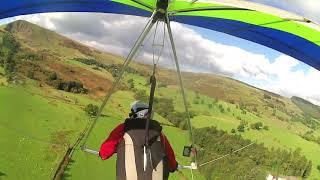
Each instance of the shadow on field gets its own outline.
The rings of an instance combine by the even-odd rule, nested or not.
[[[71,166],[75,163],[75,160],[71,159],[70,160],[67,167],[64,169],[64,173],[62,179],[63,180],[69,180],[71,178],[70,167]]]
[[[0,180],[2,179],[2,177],[8,176],[6,174],[1,171],[0,172]]]

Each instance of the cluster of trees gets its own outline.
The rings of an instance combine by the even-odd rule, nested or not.
[[[257,122],[255,123],[250,124],[251,129],[255,130],[259,130],[257,131],[264,129],[265,130],[269,130],[269,127],[265,125],[264,126],[262,122]]]
[[[85,94],[89,91],[85,88],[84,88],[82,83],[81,82],[73,81],[63,81],[62,79],[58,79],[53,81],[48,84],[59,90],[62,90],[67,92],[76,93],[81,93]]]
[[[42,60],[44,59],[44,55],[43,53],[45,52],[41,51],[34,52],[30,50],[25,49],[22,51],[20,51],[16,54],[17,58],[18,59],[22,61],[37,61]]]
[[[47,81],[47,85],[48,84],[59,90],[62,90],[67,92],[78,93],[86,93],[89,91],[85,88],[84,88],[82,83],[81,82],[71,81],[65,81],[59,78],[55,72],[51,72],[48,77]]]
[[[225,111],[224,107],[220,104],[218,105],[220,106],[218,106],[221,113],[224,113]]]
[[[40,66],[35,62],[27,61],[25,62],[20,62],[17,66],[17,71],[27,76],[28,78],[44,82],[48,85],[53,87],[56,89],[74,93],[87,93],[88,91],[83,85],[81,82],[75,81],[67,81],[60,78],[58,76],[56,72],[46,70]]]
[[[266,94],[263,95],[264,99],[268,99],[271,100],[272,98],[270,95]]]
[[[168,98],[158,98],[156,101],[155,105],[155,109],[158,114],[167,119],[173,124],[177,127],[181,129],[186,130],[190,127],[189,126],[187,122],[187,116],[186,112],[179,112],[175,111],[174,104],[173,100]],[[190,118],[194,117],[195,115],[195,113],[191,112],[189,112]]]
[[[320,137],[316,137],[313,133],[313,131],[308,131],[304,134],[299,136],[308,141],[314,142],[320,145]]]
[[[75,60],[84,64],[89,65],[95,65],[95,68],[101,68],[106,70],[111,73],[113,77],[117,77],[119,74],[122,67],[122,65],[120,64],[109,64],[107,65],[97,61],[98,60],[93,59],[81,58],[73,58],[73,60]],[[125,72],[137,74],[138,72],[138,71],[131,67],[127,67]]]
[[[244,103],[240,101],[239,105],[236,105],[236,108],[241,110],[242,115],[243,114],[246,114],[248,110],[245,104],[246,103]]]
[[[270,150],[262,145],[264,144],[254,144],[246,149],[233,153],[231,153],[251,143],[251,141],[243,139],[240,135],[230,135],[224,131],[218,130],[214,127],[206,127],[208,128],[194,129],[194,135],[195,141],[198,147],[198,160],[199,164],[203,163],[230,153],[230,155],[213,163],[205,165],[200,168],[200,172],[208,179],[264,179],[269,172],[275,175],[283,175],[307,178],[310,174],[312,166],[312,162],[308,160],[300,152],[300,148],[294,151],[275,149],[271,148]]]
[[[269,127],[265,125],[261,122],[257,122],[255,123],[251,123],[250,126],[251,129],[260,131],[261,130],[269,130]],[[246,129],[249,130],[249,125],[247,121],[243,120],[241,120],[240,123],[237,128],[238,132],[245,132]],[[231,132],[234,133],[237,131],[234,129],[232,129]]]
[[[173,100],[168,98],[159,98],[155,97],[154,100],[154,109],[158,114],[167,119],[173,124],[177,127],[182,129],[185,130],[189,128],[187,121],[187,114],[184,112],[179,112],[175,111],[174,104]],[[135,99],[148,103],[149,101],[149,97],[146,92],[145,90],[135,90],[135,96],[134,94]],[[194,117],[196,114],[193,112],[189,112],[190,118]]]
[[[88,116],[92,117],[96,117],[98,113],[99,109],[100,108],[96,105],[94,105],[90,103],[91,104],[86,105],[85,109],[84,110]]]
[[[248,126],[248,122],[243,120],[241,120],[240,123],[237,128],[238,132],[245,132],[246,127]]]
[[[301,116],[296,114],[291,117],[291,121],[296,122],[300,122],[306,126],[314,130],[318,129],[320,126],[320,122],[316,120],[313,119],[310,115],[304,114],[302,115],[304,116]]]
[[[158,98],[156,103],[155,104],[155,108],[157,113],[158,113],[163,117],[167,119],[173,124],[177,127],[184,130],[190,129],[188,124],[187,119],[188,118],[186,112],[179,112],[175,111],[174,107],[174,103],[172,99],[164,98]],[[197,115],[194,112],[190,111],[189,114],[190,118],[192,118]]]
[[[135,99],[143,102],[148,103],[149,101],[149,96],[148,96],[146,91],[145,90],[141,90],[133,89],[134,93],[135,93],[134,96]],[[158,100],[158,99],[156,96],[154,99],[154,102],[157,102]]]
[[[134,89],[135,85],[134,87],[134,80],[132,79],[130,79],[127,81],[129,89]]]
[[[20,46],[19,44],[11,34],[7,32],[4,32],[2,35],[2,40],[0,44],[0,66],[4,67],[5,75],[8,79],[10,81],[11,81],[15,74],[16,58],[16,53],[17,53]]]

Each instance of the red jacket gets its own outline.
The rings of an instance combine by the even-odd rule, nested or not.
[[[111,157],[116,151],[118,143],[123,139],[124,133],[124,124],[120,124],[111,132],[109,136],[103,143],[100,148],[99,155],[103,161]],[[166,153],[168,160],[169,170],[170,172],[174,172],[177,168],[177,161],[176,161],[174,152],[168,140],[164,134],[161,134],[160,138],[162,143],[164,143],[164,145]]]

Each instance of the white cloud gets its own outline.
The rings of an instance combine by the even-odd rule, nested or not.
[[[320,83],[314,83],[319,81],[320,77],[320,72],[312,68],[304,71],[298,69],[299,61],[285,55],[281,55],[272,61],[262,54],[253,53],[245,50],[238,47],[226,45],[205,39],[203,36],[194,30],[178,23],[172,23],[173,32],[180,62],[184,70],[189,70],[213,73],[217,73],[243,80],[254,85],[258,85],[262,88],[288,96],[299,96],[320,105]],[[56,31],[84,43],[102,50],[122,55],[126,55],[129,51],[147,21],[147,18],[135,17],[131,16],[84,13],[52,13],[36,15],[26,16],[22,19],[24,19]],[[152,38],[151,34],[148,40],[138,58],[146,62],[152,62],[152,50],[151,46]],[[165,48],[160,64],[163,66],[173,66],[170,53],[171,53],[171,48]],[[259,84],[253,83],[257,81],[264,82]],[[168,47],[168,41],[165,41],[166,46]],[[161,30],[158,34],[162,34]]]

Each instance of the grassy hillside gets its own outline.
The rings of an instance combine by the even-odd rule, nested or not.
[[[4,34],[9,33],[19,44],[18,51],[7,62],[14,61],[14,71],[8,76],[8,67],[0,63],[0,135],[7,138],[0,139],[0,146],[5,148],[0,153],[1,157],[5,157],[4,163],[0,163],[0,178],[11,179],[50,179],[53,175],[67,148],[74,143],[89,121],[89,117],[83,111],[84,107],[90,103],[99,105],[103,96],[107,93],[117,73],[118,65],[124,62],[122,58],[84,45],[25,21],[17,21],[6,26],[0,33],[0,49],[2,53],[7,47],[2,41]],[[274,148],[294,152],[298,147],[307,159],[312,161],[312,169],[309,179],[320,179],[320,172],[316,169],[320,163],[319,152],[320,146],[317,142],[306,139],[303,135],[311,133],[314,137],[320,137],[320,131],[318,125],[309,126],[310,122],[319,121],[316,108],[308,103],[297,98],[291,99],[253,87],[242,82],[218,75],[184,72],[183,74],[189,106],[192,116],[192,126],[198,129],[214,126],[221,130],[225,130],[229,135],[238,135],[243,138],[263,143],[269,150]],[[88,141],[89,147],[97,149],[112,129],[128,115],[130,103],[136,99],[146,99],[149,91],[148,76],[151,72],[151,66],[139,63],[133,63],[130,68],[131,72],[127,72],[118,89],[109,102]],[[156,93],[155,111],[157,120],[164,124],[164,130],[176,153],[179,163],[186,164],[190,162],[190,158],[182,157],[181,152],[184,145],[190,145],[188,131],[180,129],[185,127],[185,119],[181,122],[174,121],[183,119],[184,111],[182,99],[174,71],[166,69],[159,69],[157,76],[159,81]],[[64,179],[99,179],[104,178],[115,179],[115,157],[107,161],[102,161],[92,155],[84,153],[78,147],[73,155],[64,175]],[[170,179],[190,179],[190,171],[185,170],[173,174]],[[229,161],[217,162],[205,168],[219,167],[223,169],[220,163],[228,163],[228,168],[235,169]],[[263,128],[253,129],[255,123],[263,123]],[[194,175],[198,180],[205,177],[197,171]],[[80,87],[87,91],[81,93],[73,89]],[[230,171],[231,176],[237,176],[236,172]],[[310,114],[311,118],[305,117],[304,114]],[[248,149],[252,153],[259,153]],[[18,154],[23,151],[28,153]],[[213,153],[212,158],[217,156]]]
[[[61,101],[53,98],[47,98],[34,92],[30,92],[23,87],[9,86],[6,87],[0,86],[0,95],[1,99],[0,104],[0,137],[1,135],[0,143],[1,149],[0,154],[1,158],[0,171],[5,174],[5,179],[28,179],[32,177],[36,177],[40,179],[46,179],[53,175],[65,151],[69,144],[73,143],[86,124],[87,118],[79,107]]]
[[[317,119],[320,119],[320,107],[311,103],[310,102],[298,97],[293,96],[291,99],[305,114]]]

